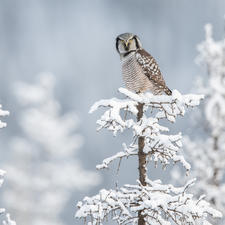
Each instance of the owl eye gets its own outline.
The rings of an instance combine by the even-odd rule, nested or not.
[[[124,42],[124,40],[121,40],[122,45]]]
[[[130,38],[129,43],[132,43],[132,39],[131,40]]]

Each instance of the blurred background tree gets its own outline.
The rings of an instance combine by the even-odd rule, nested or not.
[[[215,41],[212,37],[212,24],[205,24],[205,40],[200,44],[197,47],[199,54],[196,60],[197,65],[207,73],[207,80],[200,76],[196,78],[194,91],[205,95],[205,98],[198,110],[190,116],[193,124],[192,132],[195,134],[195,138],[191,141],[187,135],[184,139],[184,146],[186,158],[192,164],[192,168],[189,176],[198,178],[193,192],[197,195],[206,194],[206,198],[212,206],[220,211],[225,215],[225,199],[221,196],[225,196],[225,185],[224,181],[225,167],[225,37],[223,37],[221,41]],[[177,168],[174,168],[171,173],[174,179],[174,183],[179,183],[183,180],[181,174]],[[225,219],[217,221],[212,224],[224,224]]]
[[[43,73],[38,76],[38,80],[36,84],[32,85],[22,82],[16,84],[15,87],[17,99],[24,107],[19,121],[23,132],[22,136],[12,137],[10,141],[11,163],[3,166],[8,172],[8,178],[7,188],[3,194],[6,205],[10,207],[12,211],[11,213],[24,224],[30,224],[39,225],[43,224],[50,225],[60,225],[64,224],[60,219],[60,215],[69,199],[72,191],[89,189],[94,186],[100,183],[101,176],[95,172],[85,171],[81,166],[81,162],[74,157],[76,151],[82,147],[84,141],[82,136],[73,132],[79,124],[79,120],[75,112],[69,112],[60,116],[60,104],[55,100],[53,92],[54,84],[54,75],[47,73]]]
[[[9,115],[9,112],[5,110],[2,110],[2,106],[0,103],[0,117],[3,117]],[[5,174],[7,172],[1,169],[0,170],[0,187],[1,187],[4,180],[3,179],[3,178]],[[8,125],[0,120],[0,132],[1,130],[1,129],[6,127]],[[5,210],[4,208],[0,208],[0,214],[1,214],[6,211]]]

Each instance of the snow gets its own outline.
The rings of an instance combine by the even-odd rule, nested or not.
[[[9,115],[9,111],[6,111],[1,109],[2,107],[2,105],[0,105],[0,116],[8,116]]]
[[[123,146],[125,150],[125,152],[119,152],[113,156],[108,158],[104,159],[102,164],[96,166],[96,169],[109,169],[109,163],[116,159],[121,159],[125,157],[128,158],[130,156],[136,155],[139,153],[137,152],[138,146],[136,145],[131,145],[128,149],[127,147],[125,143],[124,142]]]
[[[6,171],[0,169],[0,176],[3,177],[6,173]],[[0,187],[1,187],[4,180],[2,179],[0,179]]]
[[[0,117],[7,116],[9,115],[9,111],[2,110],[2,106],[0,103]],[[1,129],[5,127],[6,127],[7,124],[3,122],[0,120],[0,129]]]
[[[180,161],[187,171],[190,171],[191,166],[189,165],[191,164],[187,163],[183,156],[180,156],[174,155],[172,158],[173,161],[176,162]]]
[[[3,225],[16,225],[16,222],[10,219],[10,214],[6,214],[6,221],[3,221]]]
[[[0,214],[4,213],[5,211],[5,209],[4,208],[0,208]]]
[[[172,96],[154,96],[149,93],[144,94],[142,93],[139,95],[132,92],[124,88],[119,88],[119,92],[120,92],[131,99],[126,99],[122,100],[114,98],[107,100],[101,100],[95,103],[91,108],[90,112],[88,113],[92,113],[100,107],[109,107],[110,109],[105,112],[105,113],[97,123],[100,127],[97,129],[100,130],[103,128],[107,128],[113,131],[115,137],[118,131],[123,132],[126,127],[130,127],[134,124],[133,120],[123,120],[120,114],[120,110],[124,109],[132,114],[137,115],[137,107],[136,109],[138,103],[145,103],[145,111],[147,111],[147,108],[152,107],[159,109],[160,112],[157,113],[155,119],[167,118],[170,122],[175,123],[175,118],[179,115],[183,116],[185,112],[183,105],[185,105],[188,107],[192,107],[197,106],[204,97],[203,95],[197,95],[191,94],[182,96],[177,90],[174,90]]]
[[[0,176],[4,176],[6,172],[6,171],[0,169]]]
[[[92,216],[92,220],[91,224],[97,224],[103,222],[104,218],[106,218],[108,214],[113,213],[115,216],[117,211],[120,215],[119,217],[114,216],[112,220],[116,220],[119,224],[136,222],[136,218],[135,213],[140,210],[144,210],[145,218],[151,224],[171,224],[170,222],[160,216],[164,213],[174,220],[178,224],[184,224],[185,221],[194,224],[194,220],[196,215],[205,219],[207,213],[212,214],[215,218],[223,216],[218,211],[211,208],[208,203],[204,201],[202,196],[197,200],[193,199],[192,195],[186,194],[186,190],[191,186],[194,185],[195,179],[189,180],[184,187],[179,188],[175,188],[171,185],[162,185],[159,181],[155,182],[148,179],[149,186],[129,185],[125,185],[117,191],[113,190],[108,191],[104,189],[100,190],[99,194],[92,197],[93,198],[85,197],[83,203],[79,202],[77,206],[79,208],[75,216],[77,218],[87,217],[88,215]],[[187,217],[187,220],[184,218]]]

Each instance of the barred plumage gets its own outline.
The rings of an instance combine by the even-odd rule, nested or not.
[[[116,40],[116,48],[120,56],[122,64],[122,70],[123,78],[125,85],[128,90],[133,91],[137,93],[141,92],[145,92],[149,90],[153,92],[156,95],[161,95],[164,91],[168,95],[172,94],[171,90],[167,87],[158,65],[154,58],[147,52],[142,48],[141,43],[139,39],[135,34],[126,33],[118,36]]]
[[[136,92],[144,92],[148,90],[149,90],[150,87],[153,88],[153,86],[147,76],[143,76],[142,73],[142,69],[140,65],[138,63],[135,57],[135,53],[133,51],[132,53],[127,56],[126,56],[121,59],[122,61],[122,69],[123,79],[125,83],[126,88],[129,90]]]

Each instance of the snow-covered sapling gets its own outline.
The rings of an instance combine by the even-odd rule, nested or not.
[[[221,213],[216,210],[212,209],[204,199],[204,195],[200,196],[198,200],[194,200],[192,194],[186,194],[187,189],[195,183],[195,179],[191,179],[182,187],[176,188],[170,184],[164,186],[160,180],[152,181],[147,176],[146,171],[149,161],[161,162],[164,168],[169,164],[171,159],[174,163],[179,162],[183,165],[187,172],[190,170],[190,166],[183,156],[178,154],[178,150],[182,146],[181,139],[181,133],[175,135],[165,134],[170,131],[167,127],[159,125],[160,119],[166,119],[171,122],[174,123],[178,115],[184,115],[185,111],[183,106],[191,107],[198,106],[200,101],[205,96],[192,94],[186,95],[182,95],[175,89],[171,96],[154,96],[150,93],[138,94],[133,93],[121,87],[118,91],[128,98],[122,100],[115,98],[107,100],[101,100],[93,105],[89,113],[91,113],[100,107],[110,107],[96,123],[100,126],[98,130],[105,128],[113,132],[115,137],[118,131],[122,132],[128,128],[132,128],[134,141],[130,145],[123,144],[124,150],[117,153],[113,156],[103,160],[102,164],[97,165],[97,169],[109,168],[109,163],[116,159],[130,158],[128,156],[138,156],[139,168],[139,177],[138,184],[134,185],[124,185],[122,188],[108,191],[104,189],[100,190],[98,195],[91,197],[85,197],[83,202],[78,202],[77,207],[79,208],[76,214],[76,218],[84,218],[86,224],[86,218],[90,215],[90,222],[87,224],[102,224],[103,220],[108,219],[108,215],[112,214],[112,220],[117,221],[118,224],[129,224],[129,223],[141,225],[148,224],[154,225],[185,224],[195,224],[195,219],[202,218],[206,221],[207,214],[211,214],[214,218],[221,217]],[[137,120],[122,118],[120,114],[121,110],[136,116]],[[147,117],[147,111],[149,108],[156,109],[157,112],[154,117]],[[152,115],[154,114],[148,111],[148,114]]]

